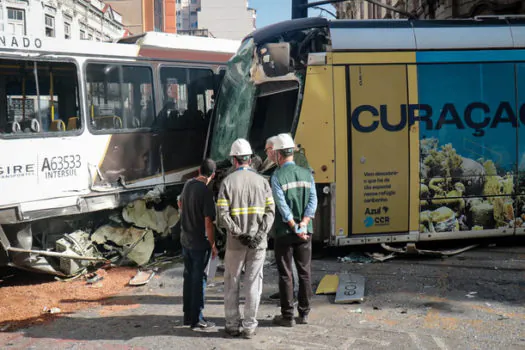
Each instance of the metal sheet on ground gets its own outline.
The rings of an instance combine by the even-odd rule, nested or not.
[[[347,303],[360,302],[364,301],[365,281],[364,276],[355,274],[339,274],[339,282],[337,290],[335,299],[335,303]]]

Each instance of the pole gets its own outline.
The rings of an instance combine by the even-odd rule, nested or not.
[[[305,18],[309,17],[308,16],[308,0],[292,0],[292,19]]]
[[[45,256],[64,258],[76,260],[100,261],[107,261],[109,260],[104,258],[88,257],[74,255],[70,255],[56,252],[37,250],[35,250],[23,249],[14,247],[10,247],[6,249],[11,252],[15,252],[30,253]]]

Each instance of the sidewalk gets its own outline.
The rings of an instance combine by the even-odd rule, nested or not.
[[[0,347],[4,349],[248,349],[504,349],[525,349],[525,247],[476,249],[447,259],[396,259],[381,263],[358,264],[337,262],[334,257],[313,262],[313,280],[316,285],[325,274],[349,271],[366,276],[365,303],[349,305],[337,305],[332,302],[333,296],[315,296],[309,325],[298,325],[292,329],[272,326],[271,319],[280,312],[277,303],[267,298],[278,289],[275,267],[265,268],[263,299],[259,312],[260,326],[256,337],[252,340],[227,338],[224,332],[223,287],[220,281],[222,273],[218,273],[216,286],[208,288],[205,316],[218,324],[215,330],[207,331],[194,331],[182,326],[182,266],[174,266],[162,272],[147,285],[130,290],[132,294],[113,297],[107,305],[64,316],[51,323],[11,333],[7,332],[0,333]],[[64,296],[63,303],[69,298]]]

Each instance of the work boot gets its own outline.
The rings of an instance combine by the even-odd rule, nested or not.
[[[239,329],[237,328],[225,328],[225,333],[229,336],[233,337],[237,337],[240,336],[241,333]]]
[[[295,320],[292,318],[285,318],[280,315],[276,315],[273,320],[273,324],[283,327],[293,327],[295,324]]]
[[[245,329],[244,328],[243,333],[244,338],[248,339],[252,339],[256,334],[256,329]]]
[[[297,320],[297,324],[308,324],[308,315],[306,314],[304,315],[299,315],[298,319]]]

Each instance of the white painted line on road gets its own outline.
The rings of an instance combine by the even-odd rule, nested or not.
[[[420,340],[416,334],[414,333],[408,333],[409,336],[412,340],[416,346],[418,350],[426,350],[426,349],[422,344]]]
[[[433,339],[441,350],[448,350],[448,348],[442,339],[438,337],[434,336],[432,336]]]

